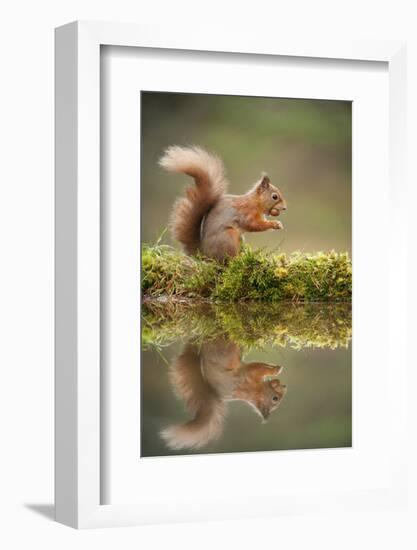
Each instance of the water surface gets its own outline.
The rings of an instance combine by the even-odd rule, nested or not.
[[[351,304],[275,304],[220,305],[152,302],[144,305],[142,315],[141,417],[141,455],[145,457],[186,454],[350,447],[352,439],[351,402]]]

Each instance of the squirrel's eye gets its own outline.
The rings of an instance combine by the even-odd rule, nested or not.
[[[272,399],[274,402],[278,401],[278,396],[274,395],[272,398]]]
[[[278,199],[278,195],[274,193],[273,195],[272,193],[272,198],[273,200],[277,200]]]

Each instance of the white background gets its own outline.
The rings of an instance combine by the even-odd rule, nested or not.
[[[155,548],[164,545],[174,548],[225,548],[230,545],[251,548],[255,546],[298,548],[416,548],[415,527],[417,486],[415,473],[411,471],[412,492],[410,510],[330,516],[317,515],[285,517],[274,520],[133,528],[79,532],[51,522],[39,510],[49,514],[53,496],[53,131],[53,27],[75,19],[91,19],[176,24],[182,33],[193,19],[214,27],[220,16],[226,26],[244,25],[249,33],[255,28],[280,35],[333,34],[351,37],[407,38],[409,50],[408,97],[417,98],[417,52],[416,19],[411,1],[350,1],[344,4],[332,1],[251,2],[246,9],[242,3],[213,0],[202,10],[202,4],[190,1],[162,2],[75,0],[68,2],[45,0],[34,2],[16,0],[1,9],[1,53],[0,120],[1,144],[0,180],[2,188],[0,205],[1,243],[1,365],[3,377],[0,386],[1,449],[0,468],[1,519],[0,544],[3,548],[109,548]],[[417,108],[409,101],[409,182],[417,182],[417,172],[413,159],[416,149]],[[416,406],[411,398],[410,463],[415,462]],[[381,239],[384,226],[389,230],[389,212],[381,212]],[[414,186],[410,191],[410,214],[417,199]],[[415,372],[410,371],[410,398],[416,379]],[[410,269],[410,280],[417,279],[414,261]],[[392,364],[392,391],[395,392],[395,368]]]

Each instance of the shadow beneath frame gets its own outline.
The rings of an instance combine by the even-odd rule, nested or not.
[[[26,508],[44,517],[49,520],[54,521],[55,521],[55,508],[53,504],[30,504],[26,503],[25,505],[24,503],[25,508]]]

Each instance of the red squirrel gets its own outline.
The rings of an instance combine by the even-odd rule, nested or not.
[[[236,400],[246,402],[265,422],[280,405],[287,391],[287,386],[281,383],[278,377],[284,367],[262,362],[253,362],[247,363],[242,360],[242,350],[236,343],[224,338],[218,338],[199,346],[190,342],[185,345],[181,353],[169,369],[169,378],[175,392],[185,403],[187,410],[194,416],[186,422],[165,427],[160,434],[170,450],[189,449],[198,449],[219,438],[222,434],[229,402]]]
[[[174,238],[182,244],[185,252],[191,256],[199,251],[204,255],[222,261],[239,253],[243,232],[258,232],[270,229],[283,229],[281,221],[265,219],[266,215],[279,216],[281,212],[287,209],[286,201],[278,188],[272,185],[267,174],[263,173],[259,181],[244,195],[235,195],[227,194],[227,182],[223,163],[219,157],[199,147],[190,147],[170,146],[159,160],[159,165],[169,172],[183,173],[194,178],[194,184],[186,189],[185,197],[179,198],[174,205],[171,216],[170,225]]]

